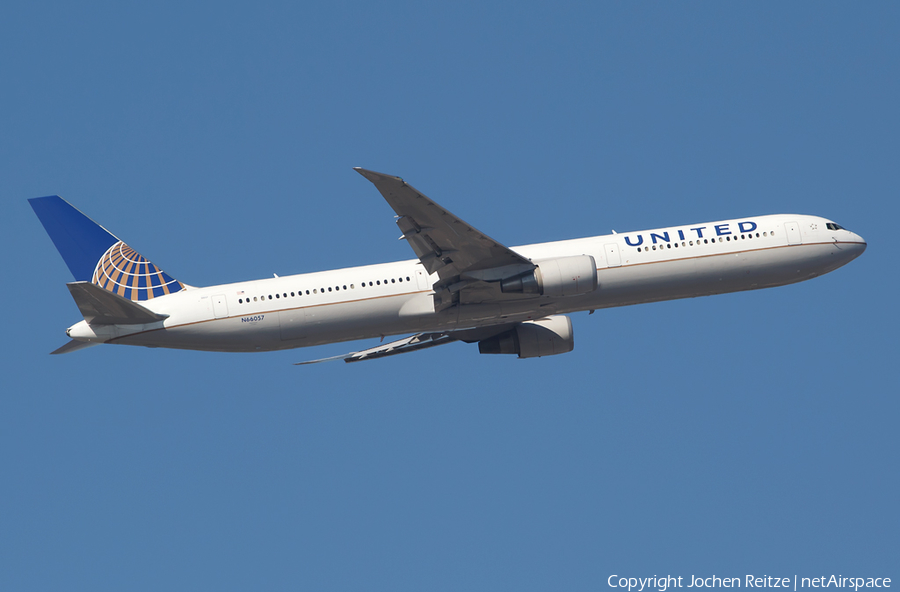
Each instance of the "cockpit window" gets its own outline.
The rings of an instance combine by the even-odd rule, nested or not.
[[[830,222],[826,224],[827,229],[832,230],[844,230],[844,228],[837,224]]]

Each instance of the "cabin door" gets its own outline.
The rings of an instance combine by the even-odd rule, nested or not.
[[[226,299],[224,294],[212,296],[212,300],[214,316],[216,319],[225,318],[228,316],[228,311],[227,306]]]
[[[784,225],[787,236],[789,245],[797,245],[802,244],[802,239],[798,223],[796,222],[788,222]]]
[[[418,290],[424,290],[428,289],[428,279],[424,271],[417,268],[415,272],[417,285]]]
[[[605,253],[608,267],[617,267],[621,266],[621,260],[620,255],[619,248],[618,244],[614,243],[610,243],[605,245]]]

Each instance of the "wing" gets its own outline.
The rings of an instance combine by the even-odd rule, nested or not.
[[[487,327],[432,333],[420,333],[405,338],[364,350],[326,358],[301,362],[294,365],[305,365],[336,360],[342,360],[346,362],[355,362],[376,359],[389,356],[416,351],[457,341],[472,343],[495,336],[506,331],[515,326],[516,323],[506,323]]]
[[[405,338],[365,350],[332,357],[296,363],[295,365],[305,365],[336,360],[343,360],[347,362],[353,362],[374,359],[428,348],[452,342],[458,340],[443,333],[421,333]]]
[[[354,169],[375,185],[397,215],[397,224],[406,239],[429,274],[437,273],[440,280],[435,286],[435,292],[439,295],[444,289],[454,295],[464,287],[478,281],[496,281],[532,270],[535,266],[530,261],[484,234],[446,210],[405,182],[401,178],[359,168]],[[449,304],[444,297],[442,302],[445,306]]]

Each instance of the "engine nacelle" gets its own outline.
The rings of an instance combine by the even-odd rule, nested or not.
[[[598,284],[596,264],[594,258],[588,255],[582,255],[545,260],[537,262],[537,267],[533,270],[508,279],[501,280],[501,291],[505,293],[517,293],[543,295],[553,297],[564,297],[585,294],[594,291]]]
[[[479,352],[483,354],[518,354],[518,358],[527,358],[547,356],[570,352],[574,347],[574,337],[571,319],[564,315],[554,315],[534,321],[527,321],[520,323],[510,330],[501,334],[479,342]]]

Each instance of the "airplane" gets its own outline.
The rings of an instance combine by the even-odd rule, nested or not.
[[[396,223],[417,259],[197,288],[176,280],[57,195],[28,200],[76,280],[67,285],[84,319],[65,331],[72,340],[51,353],[62,354],[103,343],[225,352],[272,351],[373,338],[412,334],[390,343],[302,364],[338,359],[350,362],[376,359],[454,342],[477,343],[480,353],[534,358],[571,352],[575,344],[570,313],[613,307],[782,286],[810,279],[841,267],[861,255],[867,246],[863,238],[827,219],[809,215],[767,215],[513,247],[504,246],[458,218],[400,178],[360,168],[354,169],[376,187],[396,214]]]

